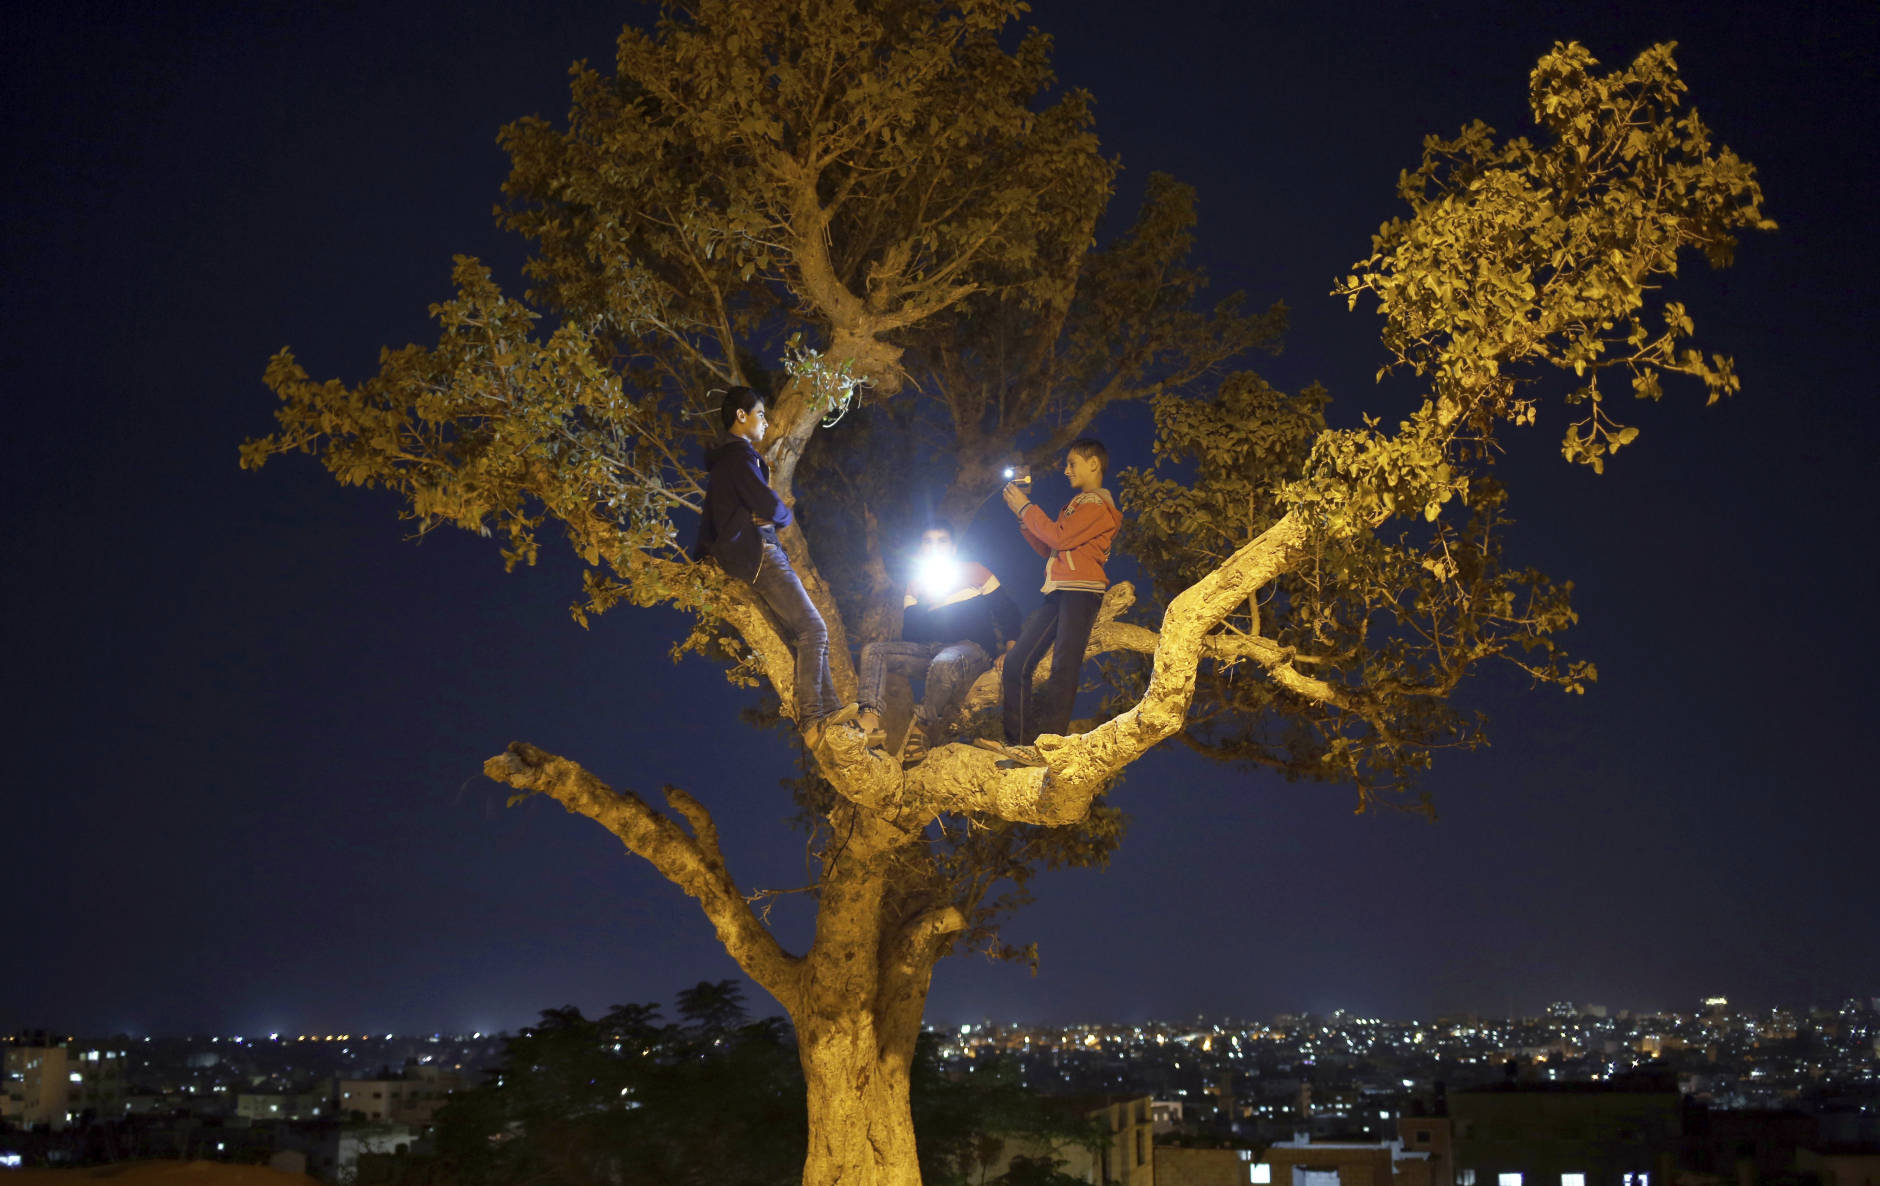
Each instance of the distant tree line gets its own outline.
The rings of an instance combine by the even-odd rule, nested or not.
[[[398,1181],[414,1186],[778,1186],[800,1180],[806,1144],[805,1090],[793,1033],[781,1017],[750,1020],[737,984],[701,982],[676,994],[676,1021],[664,1021],[656,1004],[619,1005],[592,1019],[573,1006],[542,1010],[539,1022],[507,1041],[502,1059],[483,1084],[454,1096],[439,1114],[433,1155],[399,1160]],[[911,1096],[923,1181],[930,1186],[1061,1186],[1074,1182],[1049,1158],[1018,1158],[992,1176],[1006,1138],[1031,1139],[1056,1148],[1102,1140],[1093,1125],[1025,1091],[1012,1061],[983,1060],[963,1079],[945,1074],[931,1034],[919,1043]]]

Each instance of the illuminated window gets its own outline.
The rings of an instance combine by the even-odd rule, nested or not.
[[[1650,1186],[1650,1176],[1648,1172],[1628,1172],[1623,1175],[1624,1186]]]
[[[1498,1186],[1522,1186],[1523,1176],[1520,1172],[1502,1172],[1497,1175]]]
[[[1272,1182],[1272,1168],[1270,1163],[1261,1162],[1252,1164],[1250,1168],[1250,1183],[1254,1186],[1266,1186]]]
[[[1460,1169],[1457,1173],[1457,1186],[1475,1186],[1476,1182],[1476,1171],[1473,1169]]]
[[[1561,1186],[1585,1186],[1585,1173],[1561,1173],[1560,1178]]]

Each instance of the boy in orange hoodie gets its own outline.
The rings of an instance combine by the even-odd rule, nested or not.
[[[1006,504],[1018,518],[1021,535],[1045,558],[1044,604],[1028,617],[1012,650],[1002,658],[1004,746],[1028,747],[1040,733],[1063,735],[1068,731],[1085,649],[1108,580],[1104,568],[1121,516],[1109,491],[1103,487],[1108,451],[1095,439],[1083,438],[1068,446],[1064,471],[1073,488],[1073,496],[1054,521],[1035,505],[1019,483],[1008,483],[1002,492]],[[1033,672],[1046,653],[1053,654],[1050,675],[1035,699],[1029,694]],[[1035,753],[1023,752],[1014,756],[1035,761]]]

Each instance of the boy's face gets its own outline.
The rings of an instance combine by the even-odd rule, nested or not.
[[[1097,489],[1101,487],[1103,476],[1102,467],[1095,457],[1082,455],[1071,451],[1066,457],[1064,472],[1072,487],[1080,491]]]
[[[739,410],[731,431],[755,444],[762,443],[767,429],[767,416],[764,401],[758,400],[750,411]]]
[[[941,530],[928,530],[921,533],[920,552],[923,557],[930,556],[951,560],[955,552],[953,541],[949,532]]]

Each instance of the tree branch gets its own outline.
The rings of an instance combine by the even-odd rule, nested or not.
[[[709,812],[686,792],[667,786],[667,801],[693,827],[693,836],[629,791],[615,791],[577,763],[517,741],[484,763],[486,776],[526,792],[547,794],[571,813],[587,816],[613,833],[631,851],[649,862],[668,880],[699,902],[724,946],[741,968],[789,1009],[794,1009],[799,958],[786,952],[757,919],[726,868]]]

